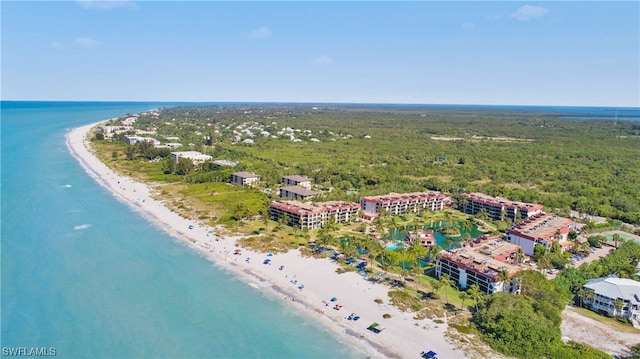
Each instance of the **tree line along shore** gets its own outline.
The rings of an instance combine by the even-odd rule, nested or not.
[[[173,210],[188,218],[223,227],[230,232],[246,234],[243,245],[270,251],[285,251],[291,248],[305,248],[313,241],[347,252],[351,250],[336,238],[349,235],[357,242],[366,241],[373,227],[362,223],[332,225],[331,230],[299,230],[268,219],[268,203],[275,198],[283,175],[302,174],[313,179],[320,194],[314,201],[340,200],[357,202],[360,196],[433,190],[444,192],[455,198],[462,192],[476,191],[526,202],[541,203],[549,211],[568,216],[571,209],[586,215],[599,215],[636,224],[640,222],[640,169],[636,155],[640,145],[640,126],[632,122],[564,119],[557,115],[511,111],[393,110],[366,110],[350,107],[272,106],[224,106],[180,107],[156,110],[112,120],[107,126],[119,127],[129,120],[123,131],[114,131],[107,140],[104,132],[94,132],[92,146],[101,160],[117,172],[153,184],[160,198]],[[443,309],[460,315],[466,304],[471,304],[453,327],[463,334],[477,333],[496,350],[518,357],[558,356],[575,357],[588,352],[598,357],[604,354],[577,343],[561,344],[559,331],[560,311],[587,279],[619,269],[601,264],[596,268],[569,269],[550,282],[539,272],[528,271],[520,276],[528,291],[519,297],[498,293],[486,298],[458,290],[451,283],[414,273],[415,286],[405,281],[409,274],[404,267],[396,271],[402,285],[389,292],[394,304],[418,312],[437,314]],[[467,222],[475,220],[451,209],[440,213],[425,213],[388,219],[385,228],[455,217]],[[191,150],[236,163],[235,167],[170,161],[169,152]],[[258,188],[244,188],[228,185],[230,174],[239,171],[260,172],[261,180]],[[496,319],[496,308],[514,308],[514,313],[530,313],[528,320],[517,315],[512,323]],[[511,224],[508,220],[489,221],[479,218],[497,233]],[[625,244],[626,261],[638,257],[637,247],[632,242]],[[131,144],[130,136],[146,136],[159,139],[160,145],[154,146],[144,140]],[[521,326],[506,343],[501,326]],[[386,273],[395,255],[389,262],[378,262]],[[434,304],[432,298],[446,297],[445,303]],[[541,332],[531,333],[531,324],[535,323]],[[520,345],[536,337],[538,344]]]

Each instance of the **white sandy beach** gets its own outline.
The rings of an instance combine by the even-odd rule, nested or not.
[[[147,219],[158,225],[171,235],[205,256],[218,266],[233,273],[258,290],[270,293],[286,301],[294,308],[338,334],[346,341],[363,350],[363,356],[399,358],[419,358],[422,351],[434,350],[442,358],[465,358],[466,356],[445,338],[446,324],[438,324],[428,319],[418,320],[413,319],[413,313],[405,313],[390,305],[387,294],[389,287],[382,284],[372,284],[353,271],[339,275],[335,272],[337,265],[329,259],[317,259],[302,257],[298,251],[269,256],[242,248],[239,255],[234,254],[237,238],[216,236],[214,229],[182,217],[151,197],[152,187],[115,173],[93,155],[85,136],[97,123],[72,129],[67,135],[67,144],[72,154],[92,178],[112,192],[114,196],[142,214]],[[378,335],[366,329],[374,321],[387,328]],[[346,320],[351,312],[361,316],[358,321]],[[335,303],[344,306],[339,310],[332,309]],[[262,264],[265,258],[271,258],[271,264]],[[382,299],[385,303],[377,304],[374,299]],[[391,314],[391,318],[383,319],[385,313]],[[337,297],[337,302],[330,302],[331,297]]]

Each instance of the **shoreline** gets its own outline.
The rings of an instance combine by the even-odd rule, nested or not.
[[[412,312],[403,312],[389,304],[389,287],[364,280],[360,275],[354,272],[339,274],[335,272],[337,265],[328,258],[320,259],[303,257],[298,250],[272,256],[236,246],[237,236],[218,236],[213,228],[183,217],[167,208],[162,202],[152,198],[153,186],[116,174],[94,155],[86,138],[91,129],[105,121],[94,123],[74,128],[65,135],[67,146],[71,154],[80,164],[87,174],[118,199],[182,243],[204,256],[219,268],[240,278],[256,290],[281,298],[305,317],[326,328],[347,344],[357,348],[364,356],[394,358],[419,358],[422,351],[432,350],[438,353],[440,358],[465,358],[466,354],[449,342],[445,335],[447,324],[438,324],[429,319],[414,320]],[[387,328],[378,335],[366,329],[374,321]],[[345,319],[351,313],[355,313],[362,318],[356,321]],[[333,309],[334,302],[343,306],[340,310]],[[377,304],[374,299],[382,299],[384,304]],[[384,319],[382,314],[390,314],[392,318]],[[263,264],[265,258],[271,259],[270,264]],[[238,248],[242,254],[233,254]],[[331,302],[331,297],[337,297],[337,301]]]

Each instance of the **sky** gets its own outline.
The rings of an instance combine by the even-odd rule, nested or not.
[[[525,105],[640,107],[640,1],[580,1],[528,2],[506,1],[321,2],[125,1],[4,1],[0,1],[1,27],[1,100],[264,102],[375,103]]]

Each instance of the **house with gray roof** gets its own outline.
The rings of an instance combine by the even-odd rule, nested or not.
[[[312,179],[308,177],[300,175],[291,175],[287,176],[283,176],[282,181],[284,185],[289,186],[297,186],[305,188],[309,190],[311,189]]]
[[[299,186],[286,186],[280,188],[280,197],[285,198],[297,200],[305,200],[320,194],[320,192],[316,192]]]
[[[620,316],[631,319],[636,321],[640,321],[640,281],[624,278],[609,277],[605,278],[599,278],[588,281],[583,287],[583,291],[590,291],[595,293],[595,295],[587,295],[583,296],[583,302],[591,306],[592,310],[611,316]],[[624,304],[621,310],[617,309],[615,304],[618,299]]]
[[[240,171],[242,172],[236,172],[231,175],[231,183],[244,187],[254,187],[258,185],[260,180],[260,176],[252,172]]]

